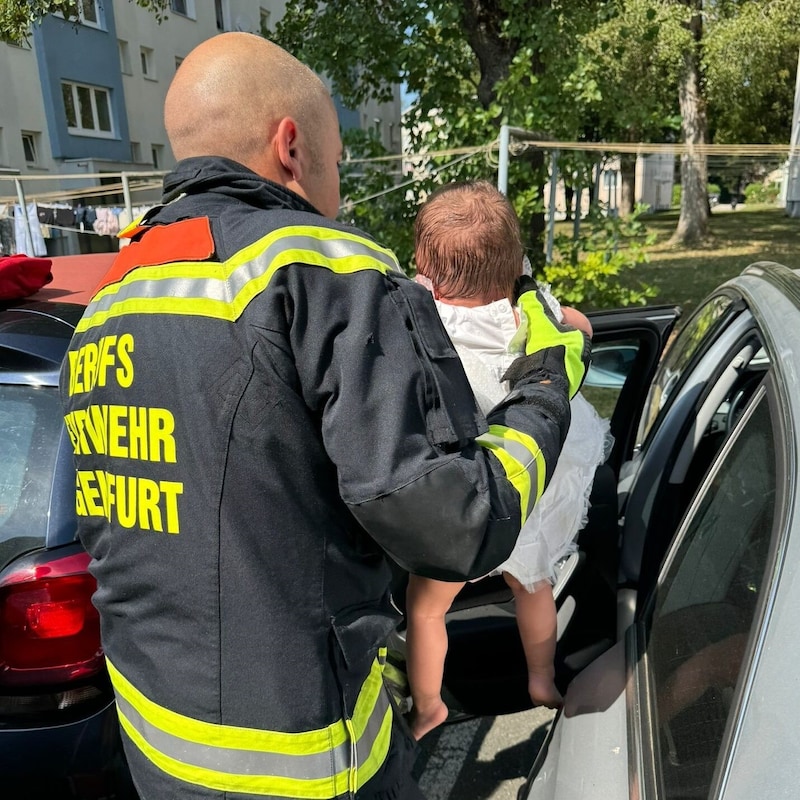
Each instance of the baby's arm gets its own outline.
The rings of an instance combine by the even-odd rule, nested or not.
[[[563,315],[563,322],[585,333],[587,336],[592,337],[593,333],[592,325],[587,317],[581,312],[573,308],[565,306],[561,306],[561,311]]]

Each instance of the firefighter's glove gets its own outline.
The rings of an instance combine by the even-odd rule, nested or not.
[[[558,321],[544,296],[540,291],[535,281],[527,276],[523,276],[518,281],[516,289],[517,303],[521,317],[521,327],[525,326],[526,335],[525,348],[526,355],[541,358],[541,367],[558,371],[567,377],[570,398],[574,397],[582,385],[589,364],[591,353],[591,341],[585,333]]]

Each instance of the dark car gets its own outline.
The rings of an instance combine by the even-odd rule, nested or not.
[[[65,432],[57,385],[59,369],[74,327],[81,315],[86,294],[110,259],[83,257],[54,264],[55,281],[30,299],[0,302],[0,565],[0,794],[5,798],[131,798],[135,796],[122,752],[114,703],[100,645],[98,616],[90,600],[96,585],[87,570],[88,556],[75,539],[74,470],[71,445]]]

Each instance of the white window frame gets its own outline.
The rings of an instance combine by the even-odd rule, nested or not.
[[[78,5],[79,13],[79,19],[81,24],[103,30],[105,29],[103,12],[101,4],[96,0],[80,0]],[[85,7],[90,4],[94,10],[95,20],[87,19],[85,15]]]
[[[182,11],[175,8],[175,0],[170,0],[169,7],[172,13],[188,19],[196,20],[196,9],[194,0],[181,0],[185,10]]]
[[[140,65],[143,77],[149,80],[157,80],[155,64],[155,52],[152,48],[141,46],[140,49]]]
[[[71,17],[67,18],[62,11],[53,11],[53,15],[72,22],[77,22],[82,25],[100,30],[106,30],[104,14],[100,0],[79,0],[77,5],[78,11],[77,17]],[[84,4],[91,4],[94,10],[95,21],[86,17],[84,9]]]
[[[159,144],[151,144],[151,160],[154,169],[158,170],[163,168],[164,146]]]
[[[37,165],[39,162],[39,149],[38,145],[39,133],[24,130],[20,132],[25,161],[27,165]],[[28,150],[29,148],[34,158],[30,159],[28,158]],[[28,146],[26,149],[26,142]]]
[[[230,30],[230,15],[229,4],[227,0],[215,0],[214,6],[215,12],[215,23],[218,31],[225,31]]]
[[[270,23],[271,11],[260,6],[259,13],[259,32],[263,36],[270,32]]]
[[[61,81],[62,93],[65,87],[70,87],[72,95],[76,126],[70,126],[67,118],[67,130],[72,135],[111,139],[116,137],[115,123],[110,90],[104,87],[96,86],[70,81]],[[81,88],[89,90],[92,116],[95,128],[82,128],[78,91]],[[107,102],[110,131],[102,130],[99,126],[99,118],[97,100],[98,93],[104,95]],[[64,110],[66,119],[66,107]]]
[[[125,40],[118,39],[118,43],[120,63],[120,68],[122,73],[128,75],[132,75],[133,71],[130,53],[130,48],[129,43]]]

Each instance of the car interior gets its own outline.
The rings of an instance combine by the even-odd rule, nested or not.
[[[556,683],[562,692],[574,676],[615,642],[619,529],[618,478],[620,467],[631,453],[636,432],[630,422],[638,417],[664,344],[680,311],[671,306],[649,309],[654,321],[643,319],[642,309],[593,315],[594,341],[620,347],[626,355],[616,366],[630,370],[620,386],[608,387],[604,381],[595,386],[584,385],[582,392],[603,416],[609,417],[615,445],[607,461],[598,468],[591,495],[588,522],[578,536],[578,551],[559,564],[559,577],[553,591],[558,611],[558,641],[556,655]],[[515,712],[530,708],[525,659],[516,624],[513,597],[501,575],[465,585],[446,617],[449,641],[444,676],[443,696],[450,710],[450,719]],[[402,672],[404,656],[404,624],[399,625],[390,645],[390,662]],[[403,612],[407,576],[396,568],[392,592],[396,606]],[[408,703],[401,686],[397,694],[401,706]],[[402,673],[396,680],[402,684]]]
[[[630,423],[641,417],[647,391],[677,315],[666,314],[659,325],[642,323],[640,311],[638,320],[608,316],[593,320],[596,341],[623,346],[630,371],[621,388],[584,386],[582,392],[601,412],[607,408],[615,441],[613,452],[596,474],[588,523],[578,536],[578,552],[562,563],[554,593],[558,610],[557,684],[562,692],[575,675],[616,642],[622,630],[633,620],[639,601],[655,581],[675,532],[707,471],[766,374],[769,362],[751,324],[742,323],[726,346],[724,354],[705,354],[703,335],[683,337],[682,351],[671,355],[674,370],[661,370],[667,385],[650,420],[650,428],[673,402],[685,405],[670,416],[685,419],[682,429],[668,431],[649,460],[658,464],[658,474],[648,474],[637,492],[635,479],[626,485],[625,470],[635,470],[650,441]],[[443,694],[454,720],[466,716],[508,713],[529,708],[524,655],[516,627],[512,595],[500,575],[467,585],[457,598],[447,618],[449,646],[445,669]],[[710,325],[730,325],[732,320],[741,320],[742,303],[727,295],[693,316],[686,324],[705,332]],[[703,386],[684,386],[684,376],[700,358],[712,364]],[[623,558],[638,558],[634,583],[626,584]],[[401,624],[392,647],[396,664],[402,664],[403,628]],[[403,608],[404,575],[398,571],[394,590],[399,609]],[[626,535],[634,541],[619,548]]]

